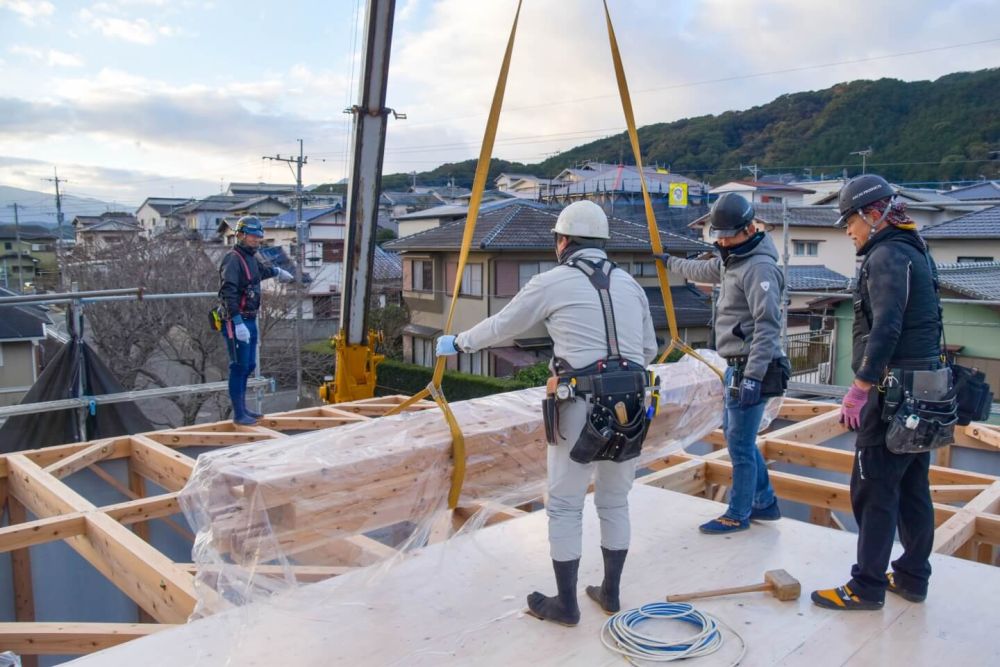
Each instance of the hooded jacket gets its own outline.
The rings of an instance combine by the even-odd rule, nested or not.
[[[778,252],[769,236],[760,232],[740,246],[729,249],[718,249],[719,256],[704,260],[691,260],[667,257],[667,268],[695,282],[721,284],[713,315],[716,349],[724,357],[747,357],[744,376],[758,381],[762,380],[771,361],[784,355],[781,344],[781,296],[783,289],[783,276],[777,264]]]
[[[225,254],[220,265],[220,288],[218,294],[227,318],[231,320],[237,313],[247,320],[255,318],[260,307],[261,295],[260,284],[262,280],[274,277],[278,270],[259,257],[255,251],[238,243],[232,251]]]
[[[868,382],[879,383],[891,362],[917,363],[935,360],[940,354],[941,327],[936,269],[923,241],[917,233],[890,226],[871,236],[857,254],[865,257],[859,270],[854,300],[853,352],[852,367],[857,377]]]

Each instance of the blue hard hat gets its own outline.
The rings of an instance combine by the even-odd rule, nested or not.
[[[260,237],[264,237],[264,230],[261,222],[256,216],[244,216],[237,221],[236,230],[237,233],[243,233]]]

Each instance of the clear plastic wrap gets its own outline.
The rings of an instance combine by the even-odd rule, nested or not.
[[[465,436],[467,470],[457,513],[446,508],[452,472],[451,436],[439,409],[405,413],[332,429],[201,454],[179,502],[197,535],[193,550],[199,601],[195,616],[212,614],[232,606],[241,606],[354,567],[391,562],[410,550],[447,538],[462,517],[461,531],[477,527],[545,496],[546,446],[540,406],[544,391],[541,387],[450,404]],[[723,387],[717,375],[702,362],[687,357],[676,363],[650,366],[660,378],[660,409],[651,426],[640,462],[641,466],[698,441],[721,424]],[[725,363],[713,352],[703,352],[720,369]]]

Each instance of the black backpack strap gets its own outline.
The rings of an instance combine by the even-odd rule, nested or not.
[[[581,258],[567,261],[566,265],[577,269],[584,273],[598,293],[602,308],[608,348],[608,360],[615,360],[620,359],[620,350],[617,335],[613,306],[610,295],[610,273],[617,267],[614,263],[605,259],[596,262]]]

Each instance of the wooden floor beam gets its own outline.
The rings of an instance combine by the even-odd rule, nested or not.
[[[92,623],[32,622],[28,623],[0,623],[0,646],[21,655],[72,655],[87,654],[115,646],[175,626],[166,624]]]

